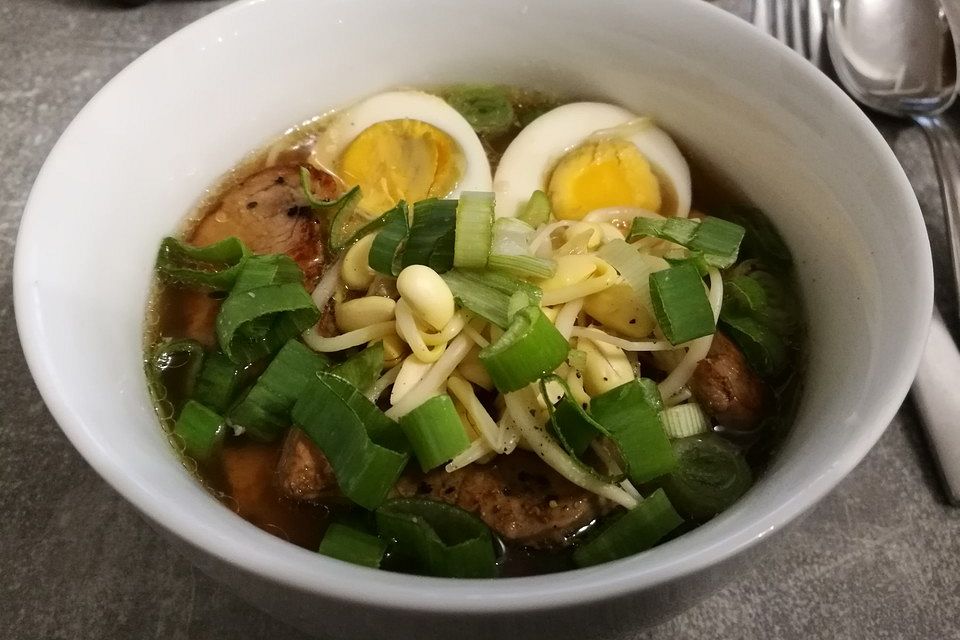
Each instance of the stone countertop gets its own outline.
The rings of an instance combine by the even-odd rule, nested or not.
[[[0,364],[0,602],[0,637],[24,639],[241,638],[252,640],[302,639],[303,635],[246,604],[198,571],[146,525],[139,515],[96,475],[69,444],[48,413],[27,371],[15,329],[11,282],[14,245],[21,213],[35,176],[58,136],[87,100],[113,75],[163,37],[226,3],[222,0],[195,1],[167,0],[128,10],[95,0],[0,0]],[[868,458],[803,520],[786,530],[761,562],[732,578],[728,586],[691,610],[656,629],[637,633],[633,638],[786,638],[960,638],[960,510],[945,506],[912,408],[908,401]],[[926,144],[919,129],[888,119],[874,120],[901,161],[918,194],[935,247],[938,280],[948,292],[946,251],[938,188]],[[722,7],[745,16],[748,0],[718,0]],[[953,297],[939,299],[948,318]]]

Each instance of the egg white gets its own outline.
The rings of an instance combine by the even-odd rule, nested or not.
[[[333,116],[324,134],[313,149],[311,159],[313,163],[333,173],[337,160],[346,148],[361,132],[378,122],[401,119],[419,120],[433,126],[449,135],[460,146],[464,159],[464,172],[448,197],[458,197],[461,191],[492,191],[491,169],[483,146],[473,129],[464,117],[440,97],[418,91],[393,91],[375,95],[337,113]]]
[[[625,127],[622,132],[606,131],[636,120],[638,116],[620,107],[606,103],[583,102],[564,105],[543,114],[524,128],[506,149],[502,156],[493,180],[497,217],[514,216],[535,190],[545,190],[551,171],[564,154],[591,138],[594,134],[613,135],[633,143],[659,175],[669,180],[677,198],[676,210],[664,214],[685,217],[689,214],[692,196],[689,166],[671,138],[662,130],[651,124],[637,128]]]

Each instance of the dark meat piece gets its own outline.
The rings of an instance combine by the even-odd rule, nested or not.
[[[332,467],[324,454],[302,430],[293,427],[286,436],[277,469],[277,482],[282,493],[287,497],[295,500],[308,501],[338,495],[339,492]]]
[[[448,474],[441,468],[426,474],[404,475],[394,489],[401,497],[424,497],[441,500],[477,514],[483,521],[506,540],[535,548],[548,548],[562,546],[577,532],[611,509],[607,501],[567,481],[533,454],[525,451],[517,451],[509,455],[498,457],[487,465],[475,464]]]
[[[723,426],[736,430],[747,431],[757,427],[763,416],[768,394],[767,386],[750,368],[738,347],[719,330],[715,335],[708,356],[698,364],[690,381],[691,390],[707,412]]]
[[[308,286],[319,277],[324,265],[324,228],[312,215],[301,188],[298,165],[272,167],[253,174],[225,193],[220,205],[201,220],[189,237],[190,244],[204,246],[231,236],[239,237],[255,254],[274,253],[285,253],[295,260],[304,271]],[[330,199],[337,197],[339,188],[334,178],[326,173],[314,170],[312,189],[317,198]]]

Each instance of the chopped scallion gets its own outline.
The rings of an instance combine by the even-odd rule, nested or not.
[[[679,516],[665,493],[658,489],[635,508],[621,515],[605,526],[595,538],[583,544],[574,551],[573,558],[575,563],[581,567],[591,566],[629,556],[650,548],[682,523],[683,519]]]
[[[331,464],[339,487],[350,500],[367,509],[374,509],[382,503],[409,460],[408,446],[398,425],[387,417],[355,387],[338,376],[322,371],[301,392],[292,412],[293,422],[301,427],[325,454]]]
[[[299,335],[319,319],[319,311],[302,285],[302,273],[294,261],[285,255],[253,256],[246,263],[229,295],[225,300],[216,319],[216,332],[221,349],[236,364],[245,364],[275,353],[290,339]]]
[[[193,399],[220,413],[225,412],[233,401],[243,381],[245,369],[245,365],[237,365],[221,352],[216,352],[207,355],[199,375]]]
[[[649,277],[651,299],[658,322],[666,338],[674,345],[681,344],[700,337],[712,334],[715,330],[714,316],[700,273],[696,267],[688,263],[681,263],[668,269],[652,273]]]
[[[401,257],[401,268],[416,264],[428,266],[439,273],[449,270],[453,264],[454,255],[457,201],[434,198],[417,202],[413,207],[413,220]]]
[[[383,369],[384,363],[384,347],[382,341],[378,341],[334,367],[330,372],[349,382],[365,394],[379,377]]]
[[[744,228],[738,225],[719,218],[707,217],[701,221],[684,218],[672,218],[660,219],[637,217],[633,222],[628,237],[630,241],[645,236],[659,238],[682,245],[701,258],[706,265],[722,269],[729,267],[736,262],[741,242],[744,236]]]
[[[320,554],[362,566],[373,568],[378,568],[388,545],[377,536],[349,525],[335,522],[329,525],[320,544],[318,551]]]
[[[205,247],[194,247],[172,237],[167,237],[162,242],[157,258],[157,272],[164,281],[182,285],[211,288],[215,290],[227,291],[231,288],[250,254],[245,245],[238,238],[230,237]]]
[[[222,442],[226,434],[226,422],[222,417],[207,407],[191,399],[184,406],[175,424],[173,433],[183,444],[186,455],[199,461],[204,461],[210,458]]]
[[[426,472],[449,461],[470,446],[470,441],[449,395],[439,395],[429,399],[415,409],[401,417],[399,424],[407,438],[422,470]]]
[[[538,306],[532,305],[516,313],[505,333],[495,342],[480,351],[479,358],[486,368],[497,388],[504,393],[517,390],[551,372],[564,362],[569,349],[568,342],[545,316]]]
[[[512,316],[511,310],[516,310],[516,306],[522,298],[513,296],[520,294],[528,300],[524,306],[538,304],[542,294],[541,290],[534,285],[502,273],[461,269],[454,269],[441,275],[449,288],[458,304],[504,329],[509,326]]]
[[[478,134],[489,136],[495,136],[500,135],[508,131],[515,121],[515,116],[511,100],[505,91],[499,87],[480,85],[465,85],[455,87],[445,92],[444,97],[447,102],[462,115]]]
[[[545,224],[549,221],[552,214],[552,210],[550,201],[547,195],[541,190],[536,190],[532,194],[529,200],[517,214],[517,218],[535,229]]]
[[[676,459],[660,420],[659,411],[662,406],[656,384],[646,378],[633,380],[593,398],[590,404],[590,416],[605,429],[620,451],[629,479],[636,484],[642,484],[676,468]]]
[[[491,243],[494,212],[494,194],[489,192],[468,192],[461,193],[456,212],[456,227],[453,266],[465,268],[482,268],[486,266]]]
[[[400,201],[395,207],[381,216],[383,223],[371,246],[368,262],[370,268],[385,275],[392,276],[398,275],[401,269],[401,253],[410,231],[406,202]]]
[[[392,540],[391,551],[410,560],[418,572],[431,576],[465,578],[490,578],[496,576],[496,561],[492,535],[486,525],[475,516],[455,506],[440,502],[420,499],[396,499],[388,502],[375,511],[379,533],[383,538]]]
[[[259,440],[268,441],[276,439],[290,424],[290,412],[300,393],[319,371],[327,369],[330,363],[327,358],[313,351],[297,340],[293,339],[287,342],[274,358],[264,372],[228,415],[232,423],[244,427],[247,433]]]
[[[674,440],[672,444],[678,461],[677,468],[659,481],[676,508],[690,518],[701,520],[709,518],[723,511],[741,496],[752,485],[752,474],[749,466],[739,451],[722,437],[712,434],[705,434]]]

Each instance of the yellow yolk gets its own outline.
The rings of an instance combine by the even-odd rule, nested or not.
[[[618,206],[636,207],[656,211],[660,209],[662,201],[660,187],[647,160],[632,143],[624,140],[604,139],[585,143],[564,155],[554,169],[548,183],[548,192],[554,213],[558,219],[578,220],[591,211],[600,208]]]
[[[412,202],[431,197],[444,197],[454,190],[463,172],[464,161],[462,150],[452,137],[434,126],[418,120],[400,119],[379,122],[362,131],[347,147],[339,159],[337,170],[341,178],[350,186],[359,185],[362,193],[360,207],[373,215],[378,215],[391,208],[400,200]]]

